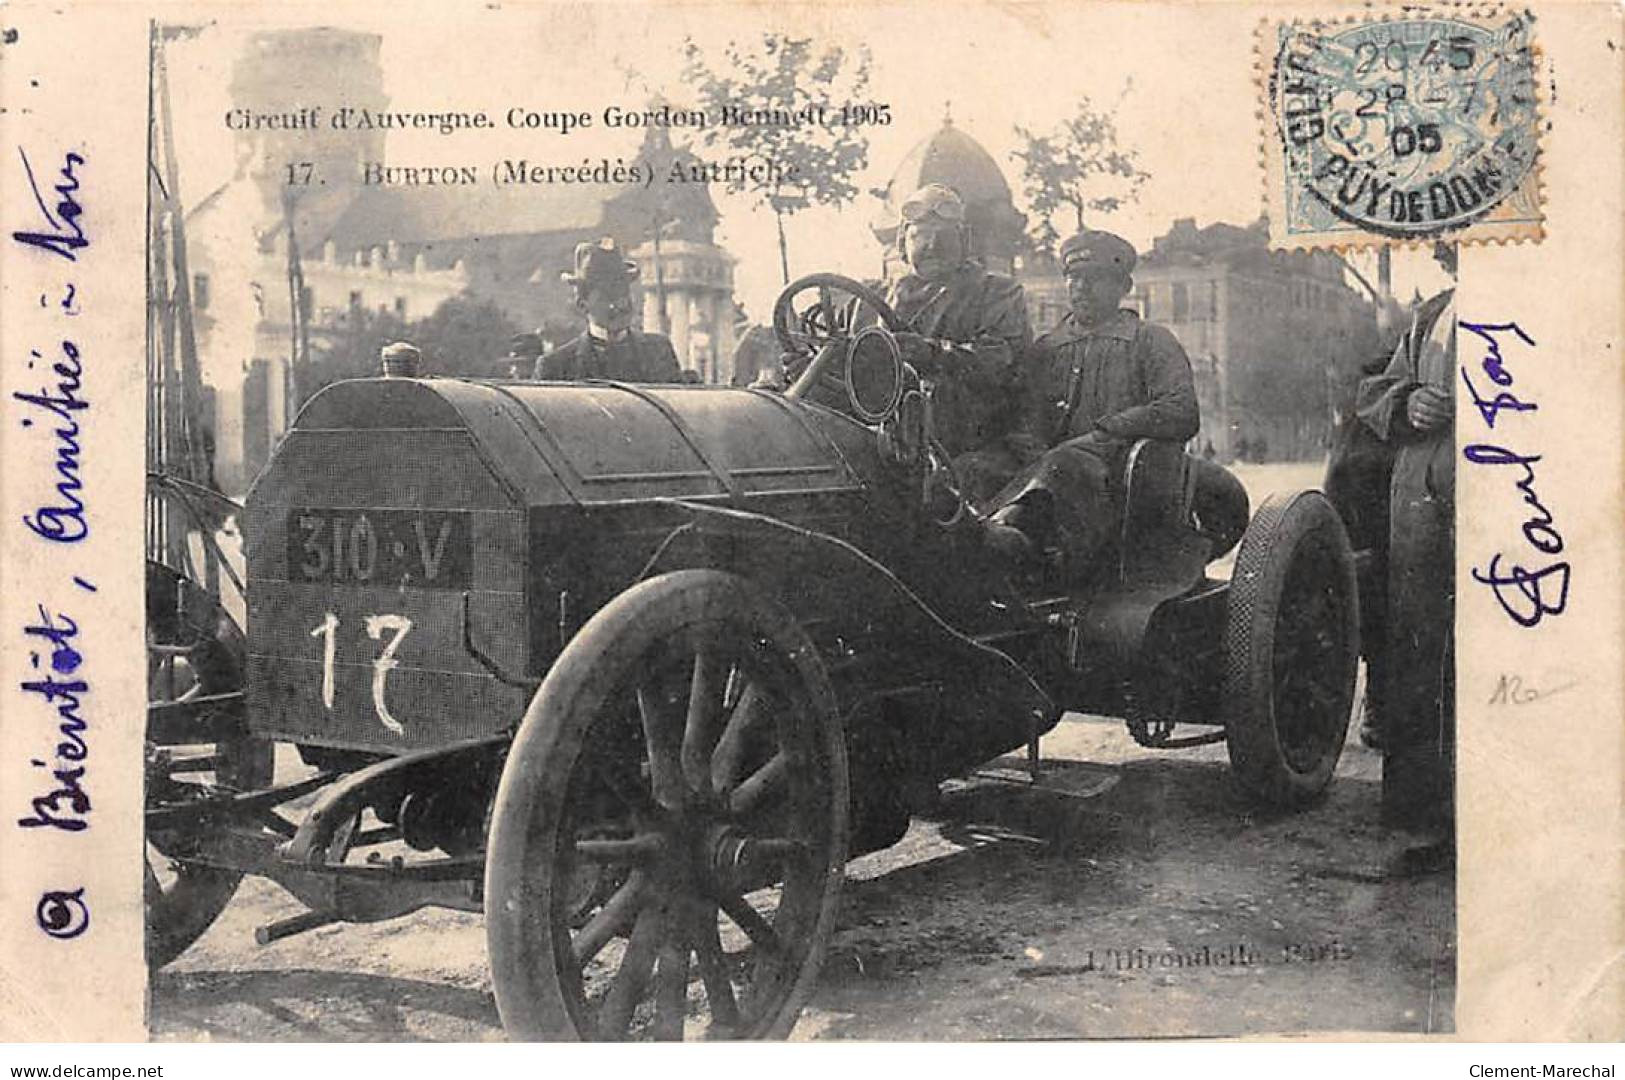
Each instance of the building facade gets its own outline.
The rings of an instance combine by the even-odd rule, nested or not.
[[[575,245],[611,236],[641,264],[642,329],[670,334],[682,364],[708,381],[729,381],[736,332],[733,296],[734,257],[713,242],[718,215],[705,184],[629,185],[616,193],[600,185],[513,184],[469,188],[400,186],[367,182],[388,159],[384,130],[335,130],[326,125],[313,129],[252,128],[234,129],[236,172],[231,182],[198,200],[185,217],[202,376],[211,392],[216,476],[227,492],[241,493],[263,465],[301,398],[294,314],[301,314],[312,355],[341,338],[362,313],[387,313],[406,323],[425,318],[454,296],[492,304],[516,327],[537,329],[551,344],[561,343],[586,325],[561,274],[572,268]],[[379,36],[324,27],[252,34],[234,63],[230,95],[267,113],[295,114],[312,100],[331,100],[376,112],[385,108]],[[672,146],[664,129],[651,128],[637,154],[661,176],[693,155]],[[469,374],[491,374],[487,364]]]
[[[1270,251],[1265,221],[1244,227],[1220,223],[1198,229],[1193,219],[1180,219],[1142,255],[1135,272],[1134,303],[1145,318],[1167,326],[1190,355],[1202,411],[1202,428],[1194,447],[1224,460],[1312,460],[1324,453],[1344,386],[1369,355],[1380,348],[1375,305],[1349,285],[1342,261],[1332,253]]]

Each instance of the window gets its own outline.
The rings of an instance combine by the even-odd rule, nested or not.
[[[210,298],[209,287],[210,283],[208,275],[203,273],[196,273],[193,279],[193,305],[199,311],[208,309]]]
[[[407,302],[405,296],[396,296],[394,299],[394,311],[395,315],[403,319],[406,317]]]
[[[1172,284],[1172,310],[1171,321],[1178,323],[1189,320],[1189,303],[1188,286],[1183,282]]]
[[[1219,313],[1219,285],[1217,281],[1209,281],[1207,292],[1207,316],[1209,321],[1217,321]]]
[[[302,319],[308,322],[315,307],[315,300],[313,289],[307,285],[300,289],[299,298],[299,308]]]

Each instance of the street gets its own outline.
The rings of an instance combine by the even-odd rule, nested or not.
[[[1043,741],[1044,775],[1035,789],[1011,760],[998,773],[945,784],[940,804],[894,847],[851,862],[838,925],[816,990],[794,1034],[795,1039],[934,1040],[1216,1036],[1315,1031],[1447,1032],[1453,1029],[1455,909],[1452,875],[1391,880],[1383,868],[1405,841],[1378,826],[1381,757],[1357,743],[1358,709],[1336,777],[1324,801],[1294,815],[1258,811],[1235,791],[1223,745],[1174,752],[1140,749],[1116,720],[1071,714]],[[252,1040],[489,1040],[503,1037],[491,990],[482,919],[435,909],[374,925],[328,926],[261,948],[252,930],[301,909],[275,885],[250,878],[212,930],[153,981],[149,1022],[154,1038]],[[1269,487],[1313,486],[1318,465],[1239,467],[1256,507]]]
[[[1387,881],[1381,869],[1400,841],[1377,826],[1380,760],[1351,741],[1325,802],[1293,816],[1250,810],[1231,787],[1223,746],[1176,752],[1143,751],[1115,723],[1072,715],[1045,740],[1046,785],[1101,793],[1085,798],[976,780],[951,787],[930,820],[917,820],[901,844],[851,863],[838,928],[812,1001],[793,1035],[798,1039],[934,1040],[1185,1036],[1359,1030],[1426,1032],[1453,1029],[1454,891],[1450,875]],[[490,989],[482,921],[476,916],[433,910],[371,926],[330,926],[262,948],[253,942],[253,927],[297,912],[297,904],[264,880],[248,880],[213,930],[152,982],[150,1025],[154,1038],[272,1040],[485,1040],[503,1037]]]

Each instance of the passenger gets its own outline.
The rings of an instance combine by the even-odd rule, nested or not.
[[[575,248],[575,271],[560,276],[575,289],[575,305],[589,320],[586,331],[535,361],[534,379],[556,381],[603,379],[637,382],[673,383],[680,380],[680,367],[671,341],[661,334],[644,333],[632,328],[633,303],[629,284],[638,276],[637,264],[623,258],[613,239],[607,237],[597,244],[582,243]]]
[[[963,494],[973,502],[983,502],[996,493],[1019,469],[1024,459],[1013,440],[1021,418],[1020,365],[1032,339],[1022,288],[1012,279],[988,272],[971,257],[964,205],[958,194],[942,184],[927,184],[902,203],[896,244],[910,272],[890,284],[887,298],[904,328],[897,336],[905,361],[936,384],[933,402],[936,434],[952,461]]]
[[[1057,327],[1035,343],[1032,388],[1023,429],[1032,446],[1051,447],[1029,467],[1025,480],[1002,492],[985,534],[990,548],[1015,565],[1029,563],[1061,529],[1068,538],[1068,553],[1084,559],[1106,545],[1119,517],[1117,488],[1130,444],[1145,437],[1183,444],[1199,431],[1199,411],[1190,362],[1175,336],[1164,327],[1143,321],[1136,312],[1120,305],[1132,287],[1136,250],[1127,241],[1111,233],[1086,229],[1065,241],[1059,251],[1072,309]],[[1193,461],[1226,477],[1218,466]]]

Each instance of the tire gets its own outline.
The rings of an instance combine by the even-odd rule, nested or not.
[[[811,990],[834,924],[847,850],[849,785],[843,733],[828,678],[809,639],[790,615],[741,577],[712,570],[684,570],[649,579],[618,596],[584,625],[555,662],[531,703],[508,756],[495,800],[486,869],[487,938],[498,1010],[510,1038],[530,1040],[653,1038],[770,1038],[787,1036]],[[615,889],[592,893],[606,863],[628,871]]]
[[[160,563],[148,561],[146,569],[149,702],[155,703],[242,690],[246,648],[242,632],[213,596],[196,583]],[[167,855],[149,838],[146,848],[144,887],[147,965],[155,971],[177,958],[208,929],[230,901],[243,874],[185,860],[185,837],[164,837]],[[211,786],[235,790],[251,790],[268,786],[273,774],[273,746],[267,741],[243,737],[215,743],[154,744],[149,733],[146,807],[150,811],[172,805]],[[214,768],[195,772],[175,769],[187,757],[213,757],[217,762]]]
[[[1223,706],[1229,755],[1238,785],[1254,800],[1284,808],[1298,808],[1317,798],[1328,785],[1341,752],[1351,713],[1359,648],[1357,587],[1353,558],[1341,520],[1328,501],[1316,491],[1268,498],[1247,529],[1231,579],[1227,604],[1226,671]]]

